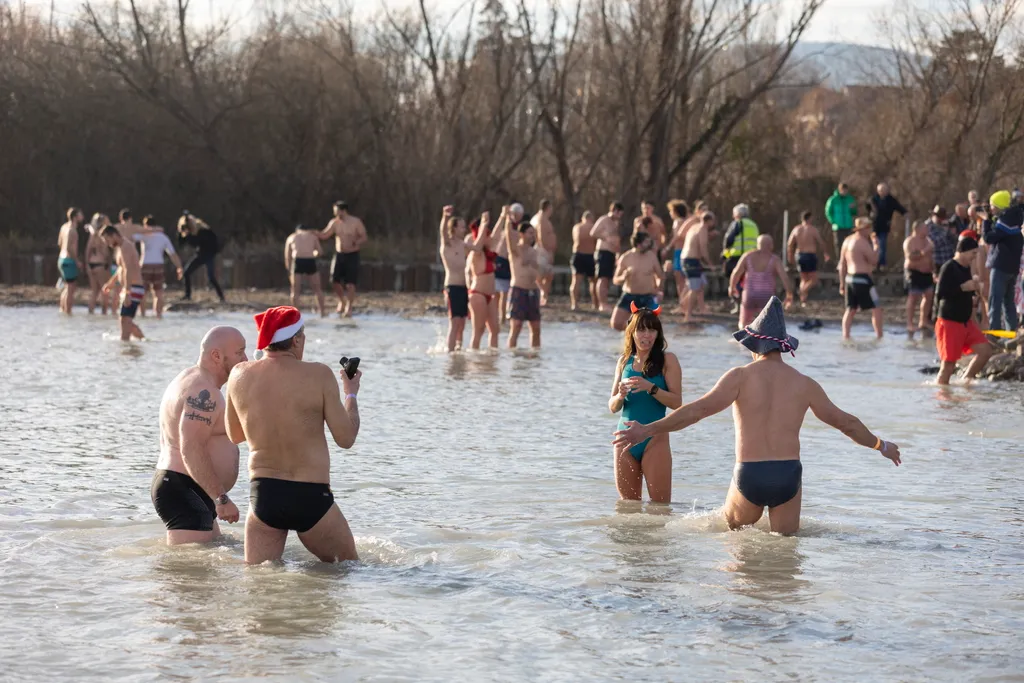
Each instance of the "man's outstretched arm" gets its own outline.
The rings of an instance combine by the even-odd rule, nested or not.
[[[866,428],[859,418],[840,409],[832,403],[820,385],[812,380],[808,380],[811,384],[810,408],[816,417],[823,422],[842,432],[852,440],[862,446],[878,450],[896,465],[901,464],[901,456],[898,446],[894,443],[883,441]]]
[[[634,445],[654,435],[681,430],[728,408],[738,398],[742,368],[734,368],[725,373],[712,390],[696,401],[682,406],[661,419],[646,425],[641,425],[634,422],[628,423],[627,429],[615,433],[614,444],[619,445]]]

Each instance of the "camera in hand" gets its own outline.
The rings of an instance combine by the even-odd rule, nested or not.
[[[354,378],[360,363],[360,358],[356,357],[351,358],[345,357],[341,357],[340,363],[344,369],[349,379]]]

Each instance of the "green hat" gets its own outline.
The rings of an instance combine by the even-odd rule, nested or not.
[[[1009,208],[1011,201],[1011,195],[1009,191],[1003,190],[1002,191],[998,191],[991,195],[990,200],[990,205],[996,209],[1003,210]]]

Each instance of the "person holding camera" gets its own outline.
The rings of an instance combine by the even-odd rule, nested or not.
[[[205,267],[210,285],[214,288],[220,301],[225,302],[225,296],[216,278],[215,265],[216,256],[219,250],[219,240],[208,224],[201,219],[185,211],[178,222],[179,243],[190,245],[196,249],[196,253],[185,267],[183,276],[185,287],[184,300],[191,300],[191,275],[201,267]]]
[[[321,561],[330,562],[359,559],[347,521],[336,504],[330,486],[330,454],[322,425],[326,423],[337,446],[347,449],[354,445],[360,424],[357,402],[361,374],[353,364],[341,370],[341,392],[332,370],[322,363],[303,362],[305,340],[303,317],[297,309],[289,306],[272,308],[255,316],[258,332],[257,349],[265,354],[260,360],[240,363],[231,372],[226,391],[226,423],[228,436],[236,444],[246,440],[249,448],[250,504],[245,527],[245,562],[252,565],[281,558],[289,531],[295,530],[301,543]]]

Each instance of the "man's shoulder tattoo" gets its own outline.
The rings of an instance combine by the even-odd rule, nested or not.
[[[213,412],[216,408],[217,402],[211,399],[210,391],[202,390],[196,397],[190,396],[186,397],[186,402],[188,406],[196,410],[207,412]]]

